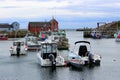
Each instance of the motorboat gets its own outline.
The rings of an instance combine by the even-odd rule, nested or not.
[[[91,33],[91,37],[95,39],[100,39],[102,35],[101,34],[99,31],[95,30],[94,29]]]
[[[120,30],[118,31],[114,34],[114,36],[116,41],[119,42],[120,42]]]
[[[67,36],[66,38],[66,34],[64,30],[60,31],[56,33],[55,31],[53,34],[53,42],[54,40],[57,44],[58,50],[69,50],[69,42]]]
[[[10,47],[9,52],[10,50],[10,54],[11,56],[18,55],[16,56],[25,55],[27,54],[28,47],[25,45],[24,41],[19,40],[17,41],[13,41],[13,43]]]
[[[68,64],[69,64],[75,67],[81,67],[85,65],[95,64],[96,65],[100,65],[101,60],[101,56],[100,55],[91,53],[90,50],[91,49],[90,42],[88,41],[78,41],[76,42],[75,43],[74,50],[69,53],[68,58]],[[88,49],[89,46],[89,51]]]
[[[83,68],[84,64],[85,64],[81,57],[82,56],[79,56],[76,54],[72,52],[71,52],[68,57],[68,60],[67,65],[70,66],[78,68]]]
[[[47,39],[48,41],[48,39],[53,41],[54,42],[58,43],[57,44],[58,51],[59,50],[68,50],[69,48],[68,38],[66,38],[66,34],[64,30],[62,30],[57,32],[45,31],[41,31],[39,37],[40,42],[41,41],[45,41]]]
[[[8,35],[6,34],[0,34],[0,40],[8,40]]]
[[[45,42],[41,42],[41,50],[37,53],[38,63],[43,67],[51,66],[52,67],[61,66],[65,66],[66,64],[64,59],[58,52],[57,48],[57,44],[55,42],[49,41],[51,42],[47,41],[43,41]]]
[[[40,45],[38,41],[37,37],[33,36],[29,36],[25,37],[25,42],[28,47],[28,50],[40,50]]]
[[[40,31],[39,36],[38,34],[38,39],[39,41],[43,41],[46,40],[46,36],[51,32],[49,31],[50,32],[46,31]]]
[[[69,50],[69,47],[68,38],[64,37],[60,37],[58,43],[57,41],[58,50]]]

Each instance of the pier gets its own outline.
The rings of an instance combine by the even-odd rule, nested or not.
[[[97,28],[94,28],[90,30],[85,31],[87,30],[84,30],[84,37],[87,38],[87,37],[91,37],[91,32],[92,30],[96,30],[100,32],[102,35],[103,36],[109,38],[113,38],[114,37],[114,33],[119,30],[120,30],[120,21],[113,21],[115,22],[107,23],[103,23],[103,21],[101,26],[101,22],[98,22],[97,24]]]

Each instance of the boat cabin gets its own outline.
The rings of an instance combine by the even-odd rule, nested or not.
[[[11,56],[18,55],[16,56],[23,55],[27,54],[27,47],[24,42],[25,41],[14,41],[12,46],[10,46],[10,50],[9,48]]]
[[[39,40],[42,41],[43,41],[49,37],[47,36],[51,36],[51,31],[41,31],[39,34]]]
[[[54,55],[55,59],[57,56],[57,47],[56,43],[41,43],[41,57],[44,59],[49,59],[50,55],[50,54]]]
[[[20,43],[20,46],[24,46],[24,42],[17,42],[13,42],[13,46],[16,46]]]
[[[26,44],[28,42],[32,42],[37,44],[38,43],[37,40],[38,40],[37,37],[31,36],[27,37],[26,38]]]

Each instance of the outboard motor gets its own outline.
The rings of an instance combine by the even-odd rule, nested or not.
[[[57,67],[56,66],[56,62],[55,57],[53,54],[49,54],[49,58],[52,63],[51,63],[53,68]]]
[[[17,55],[18,57],[20,54],[20,49],[21,51],[20,46],[20,41],[17,45],[16,49]]]
[[[94,62],[93,56],[94,55],[90,53],[88,54],[89,64],[93,64],[94,63],[93,60]]]

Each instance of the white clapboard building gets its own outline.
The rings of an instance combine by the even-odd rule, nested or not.
[[[14,31],[19,29],[20,28],[20,24],[17,22],[13,22],[12,24],[4,23],[0,23],[0,31],[4,31],[11,32],[14,30]]]

